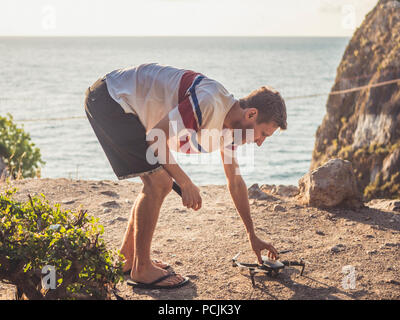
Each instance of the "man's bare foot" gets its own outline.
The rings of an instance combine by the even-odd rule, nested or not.
[[[132,269],[130,276],[133,281],[147,284],[152,282],[170,273],[166,270],[162,269],[151,264],[148,268],[140,272],[137,270]],[[176,274],[164,280],[160,281],[157,285],[161,286],[165,285],[166,286],[177,284],[185,280],[181,275]]]
[[[155,265],[157,267],[164,269],[166,269],[169,265],[162,262],[163,261],[155,260],[156,259],[152,260],[153,265]]]
[[[170,266],[168,264],[161,262],[163,261],[155,260],[156,259],[152,260],[153,265],[160,268],[165,269]],[[123,269],[124,274],[125,272],[130,271],[132,266],[125,263]]]

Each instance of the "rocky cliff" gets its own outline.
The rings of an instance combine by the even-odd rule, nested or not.
[[[400,0],[380,0],[372,11],[366,16],[364,21],[354,34],[347,47],[337,71],[336,79],[327,103],[327,112],[316,133],[316,139],[310,170],[314,169],[330,159],[335,157],[351,161],[358,181],[358,186],[363,193],[365,200],[382,197],[391,198],[400,198],[400,80],[393,83],[392,79],[400,79]],[[356,91],[350,89],[358,87],[365,87]]]

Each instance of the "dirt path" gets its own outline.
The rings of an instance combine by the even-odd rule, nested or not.
[[[383,200],[369,203],[367,208],[356,210],[323,210],[297,205],[293,198],[276,197],[274,201],[250,200],[253,218],[257,233],[261,238],[272,243],[279,250],[292,250],[281,257],[289,260],[302,258],[307,262],[303,277],[299,277],[299,268],[286,268],[276,279],[265,276],[256,276],[256,288],[253,288],[247,273],[232,267],[231,258],[241,250],[240,261],[255,262],[255,256],[252,252],[242,223],[225,186],[202,186],[203,207],[198,213],[184,208],[179,197],[172,191],[163,205],[153,241],[152,249],[154,257],[170,264],[175,271],[191,277],[191,284],[182,288],[173,290],[147,290],[133,289],[125,284],[119,285],[120,295],[126,299],[400,299],[400,213],[377,209]],[[126,226],[131,206],[141,188],[140,184],[127,181],[91,181],[60,178],[56,179],[28,179],[11,182],[19,189],[15,199],[27,201],[27,194],[44,193],[50,203],[61,203],[64,209],[77,209],[80,204],[91,214],[99,218],[105,229],[104,237],[110,247],[119,248]],[[356,274],[355,289],[344,289],[342,285],[343,276],[342,269],[346,265],[354,266]],[[11,286],[0,283],[0,299],[12,299],[13,291]],[[115,200],[115,205],[109,211],[103,204]],[[0,185],[2,191],[5,185]]]

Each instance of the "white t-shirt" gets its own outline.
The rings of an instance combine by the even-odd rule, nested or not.
[[[169,147],[175,151],[188,153],[211,152],[220,148],[221,141],[215,136],[222,133],[225,116],[237,100],[218,82],[194,71],[165,66],[154,63],[149,63],[130,68],[114,70],[106,75],[106,82],[110,96],[119,103],[126,113],[136,114],[148,133],[158,122],[168,114],[174,133],[169,140]]]

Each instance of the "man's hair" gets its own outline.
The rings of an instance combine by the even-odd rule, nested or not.
[[[253,91],[247,96],[241,99],[239,99],[240,107],[244,109],[247,108],[255,108],[258,110],[258,114],[257,123],[267,123],[273,121],[279,126],[280,130],[287,130],[287,119],[286,106],[284,101],[279,92],[272,88],[267,86],[262,87]]]

